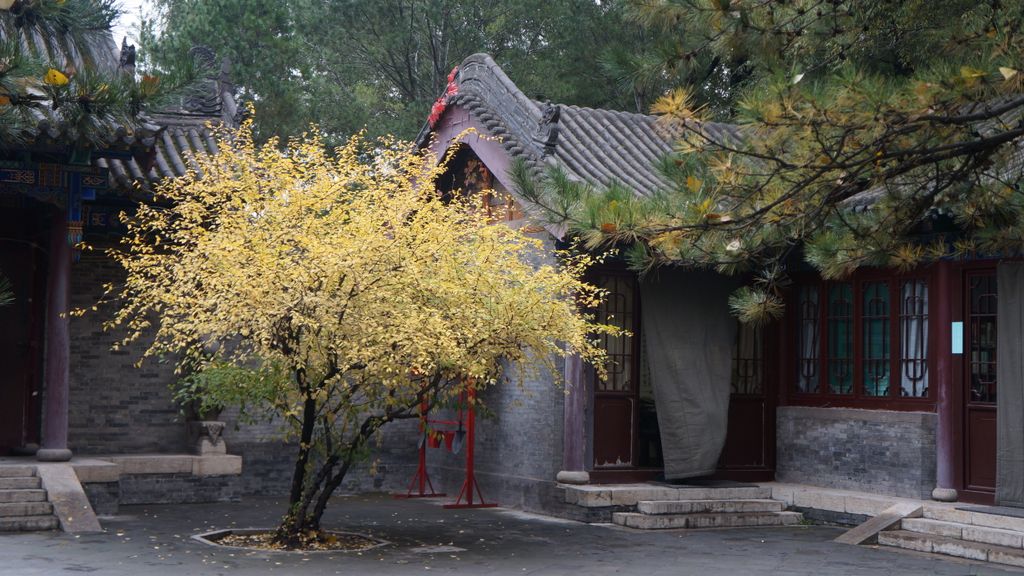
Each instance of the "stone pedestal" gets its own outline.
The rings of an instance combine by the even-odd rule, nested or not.
[[[564,470],[559,472],[556,477],[557,482],[565,484],[574,484],[579,485],[588,484],[590,480],[588,471],[568,471]]]
[[[222,438],[222,434],[226,424],[220,421],[190,421],[187,423],[190,442],[193,448],[194,453],[201,456],[226,454],[226,444]]]

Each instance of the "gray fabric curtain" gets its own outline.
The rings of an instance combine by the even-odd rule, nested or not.
[[[714,273],[664,269],[641,282],[641,300],[643,327],[647,344],[647,359],[656,403],[666,479],[682,479],[714,473],[726,435],[732,359],[737,323],[728,310],[728,297],[737,284],[734,280]]]
[[[998,353],[997,370],[997,461],[996,502],[1003,505],[1024,506],[1024,347],[1024,262],[1004,262],[999,265],[997,273],[998,300],[997,307],[997,349]]]

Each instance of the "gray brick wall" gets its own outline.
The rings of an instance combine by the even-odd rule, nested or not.
[[[934,413],[787,406],[777,408],[777,480],[827,487],[865,491],[910,498],[929,498],[935,484],[936,452],[935,435],[936,417]]]
[[[226,434],[229,453],[241,455],[243,459],[243,469],[240,488],[243,494],[283,496],[289,492],[297,446],[263,428],[257,427],[264,435],[250,435],[248,426],[242,425]],[[379,446],[375,445],[369,460],[359,463],[347,476],[338,493],[350,493],[372,491],[402,492],[415,472],[417,461],[416,445],[418,436],[416,421],[400,421],[389,424],[385,429]]]
[[[558,498],[554,491],[555,477],[562,464],[562,451],[564,388],[555,385],[552,379],[543,376],[523,383],[507,382],[488,389],[479,396],[491,414],[477,421],[476,470],[479,483],[485,498],[503,505],[527,510],[542,511]],[[439,481],[453,500],[457,496],[464,477],[465,450],[456,456],[442,449],[428,449],[428,459],[435,482]]]
[[[120,505],[141,504],[165,504],[237,501],[241,499],[242,491],[238,477],[233,475],[200,477],[189,474],[127,474],[120,477]]]
[[[127,349],[112,352],[111,346],[124,335],[120,332],[105,332],[101,325],[113,312],[112,307],[102,307],[98,310],[70,320],[70,364],[69,441],[71,449],[80,454],[166,452],[182,452],[186,450],[185,427],[173,402],[169,385],[176,380],[171,362],[160,363],[150,358],[140,369],[134,366],[145,347],[140,342]],[[104,283],[121,281],[122,275],[120,267],[102,252],[109,244],[96,243],[95,250],[83,253],[80,261],[72,266],[71,303],[74,307],[90,308],[101,298]]]

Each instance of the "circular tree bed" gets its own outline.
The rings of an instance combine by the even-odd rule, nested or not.
[[[275,531],[271,529],[255,528],[253,529],[228,529],[209,532],[193,536],[193,539],[209,545],[229,548],[262,551],[291,552],[362,552],[389,544],[387,541],[370,535],[340,531],[323,531],[319,538],[309,538],[302,547],[288,548],[280,545],[273,541]]]

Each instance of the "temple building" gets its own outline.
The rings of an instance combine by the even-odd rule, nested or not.
[[[795,259],[784,320],[760,329],[740,325],[730,316],[725,297],[740,280],[705,272],[665,269],[642,279],[615,261],[595,270],[591,279],[610,293],[597,315],[630,331],[631,335],[604,339],[610,359],[608,380],[600,381],[572,360],[565,364],[566,391],[546,382],[534,382],[527,393],[509,388],[488,391],[500,429],[482,433],[492,446],[493,461],[477,468],[492,479],[496,498],[527,506],[556,508],[568,482],[594,485],[696,477],[741,482],[773,481],[911,498],[1022,506],[1024,438],[1021,433],[1020,259],[943,260],[905,272],[866,268],[841,281],[825,281],[804,262]],[[511,219],[538,212],[516,194],[515,170],[523,168],[536,175],[555,165],[572,180],[603,188],[616,181],[642,197],[669,185],[657,167],[678,135],[667,132],[652,116],[539,102],[520,91],[489,56],[473,55],[460,65],[432,113],[418,143],[440,154],[457,146],[443,189],[493,189],[515,198]],[[532,227],[553,246],[564,239],[562,230]],[[870,209],[873,193],[864,193],[848,203],[851,210]],[[727,134],[731,126],[711,124],[702,127],[713,134]],[[935,229],[952,224],[936,220]]]

